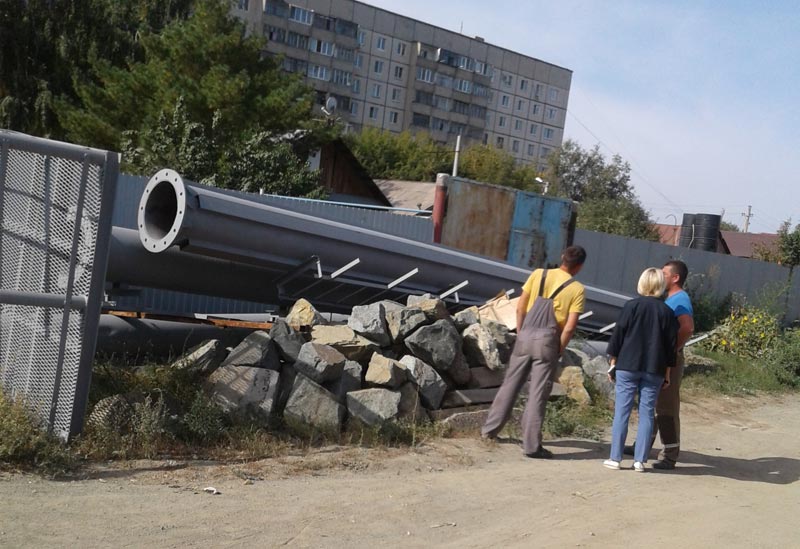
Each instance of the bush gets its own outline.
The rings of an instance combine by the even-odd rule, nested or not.
[[[766,360],[774,369],[779,378],[784,384],[792,386],[800,386],[800,330],[796,329],[787,329],[780,338],[779,337],[766,353]]]
[[[72,456],[66,447],[56,437],[47,434],[40,424],[21,401],[13,401],[0,391],[0,465],[7,464],[22,467],[31,467],[49,472],[63,472],[74,465]]]
[[[707,348],[713,351],[733,354],[742,357],[756,358],[763,356],[781,334],[778,319],[762,309],[745,305],[734,310],[706,343]]]

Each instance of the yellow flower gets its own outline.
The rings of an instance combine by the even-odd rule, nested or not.
[[[757,319],[755,318],[754,319],[753,317],[752,322],[754,325],[757,321]]]
[[[727,341],[724,339],[721,340],[721,345],[723,345],[723,346],[727,345]]]
[[[760,335],[761,338],[764,338],[765,336],[766,335],[762,332]]]

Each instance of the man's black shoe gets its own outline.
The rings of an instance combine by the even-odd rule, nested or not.
[[[635,455],[635,445],[625,445],[623,449],[623,454],[631,456]]]
[[[652,468],[659,470],[671,470],[675,469],[675,463],[671,461],[665,460],[661,460],[653,463]]]
[[[529,458],[538,459],[553,459],[553,453],[543,447],[538,450],[532,453],[526,453],[525,456]]]

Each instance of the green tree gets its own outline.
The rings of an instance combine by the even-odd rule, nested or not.
[[[534,167],[526,165],[517,164],[513,156],[503,150],[487,145],[473,145],[466,148],[462,154],[459,163],[459,175],[473,180],[512,187],[524,190],[541,192],[541,186],[536,180],[538,173]]]
[[[360,133],[347,135],[347,142],[356,157],[371,177],[378,179],[394,179],[418,181],[434,181],[437,173],[451,171],[452,155],[446,148],[438,144],[425,133],[412,134],[407,131],[397,134],[375,128],[365,128]]]
[[[144,32],[140,34],[141,55],[122,68],[102,58],[93,64],[90,81],[77,83],[78,107],[64,101],[60,103],[60,119],[71,140],[111,150],[124,150],[123,169],[147,174],[163,166],[175,167],[191,180],[238,188],[259,181],[258,187],[269,187],[264,173],[242,172],[242,166],[264,167],[264,162],[285,162],[288,149],[280,145],[282,135],[301,135],[299,155],[337,134],[339,128],[312,118],[314,93],[299,77],[282,71],[278,59],[263,56],[264,38],[245,34],[243,23],[229,14],[229,2],[221,0],[197,0],[189,18],[173,20],[159,32]],[[287,194],[307,194],[306,178],[315,176],[310,172],[297,180],[299,187],[286,188],[284,180],[274,182],[277,187],[286,189]],[[261,156],[250,163],[241,157],[245,151]],[[292,165],[306,170],[305,163],[296,158]]]
[[[553,184],[553,194],[578,201],[578,213],[577,226],[586,229],[635,238],[657,241],[658,235],[648,214],[639,201],[630,183],[630,165],[618,155],[614,155],[609,161],[604,157],[597,146],[590,150],[583,149],[580,145],[571,140],[567,140],[560,149],[553,152],[547,159],[547,167],[544,177]]]
[[[722,221],[720,225],[720,230],[735,232],[741,232],[740,228],[735,224],[730,222],[724,221]]]

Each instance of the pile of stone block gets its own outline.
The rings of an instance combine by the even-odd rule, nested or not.
[[[209,373],[205,387],[215,402],[228,412],[246,414],[267,419],[273,416],[323,429],[340,429],[348,419],[376,426],[388,421],[447,421],[459,414],[487,409],[502,382],[516,336],[503,324],[481,317],[478,308],[464,309],[451,317],[443,301],[427,296],[411,296],[405,305],[389,300],[353,308],[347,324],[330,325],[305,299],[297,302],[285,321],[277,321],[269,332],[255,331],[221,361],[218,347],[210,343],[205,353],[195,351],[191,361],[183,361]],[[567,396],[581,402],[589,402],[589,396],[584,387],[584,364],[597,366],[592,372],[605,372],[604,357],[591,356],[579,348],[565,354],[565,366],[553,393],[555,398]]]

